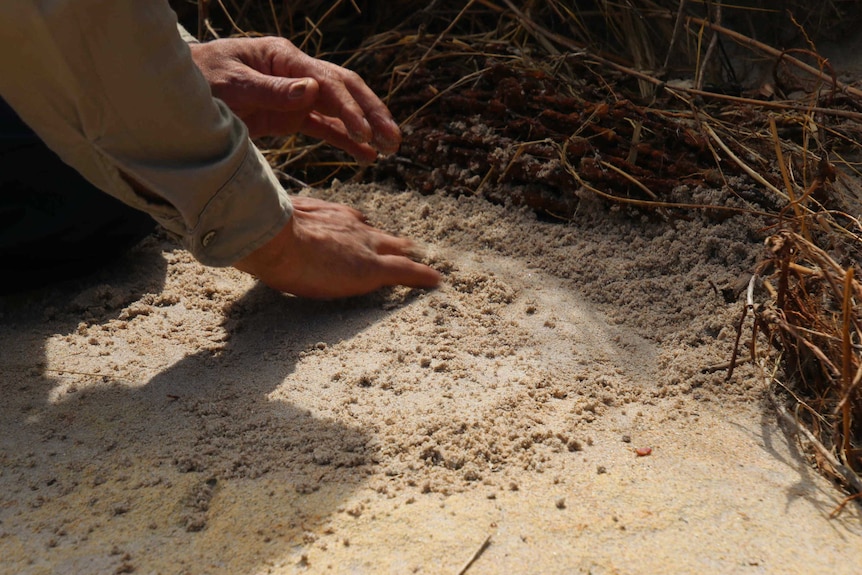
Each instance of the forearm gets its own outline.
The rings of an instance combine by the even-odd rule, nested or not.
[[[181,236],[186,247],[202,262],[212,265],[230,265],[274,237],[291,215],[290,203],[261,156],[248,139],[244,124],[222,103],[212,98],[208,85],[192,61],[189,51],[177,32],[175,16],[166,3],[131,0],[69,0],[50,3],[50,9],[26,0],[4,0],[0,8],[0,92],[25,121],[66,161],[103,190],[152,215],[168,229]]]

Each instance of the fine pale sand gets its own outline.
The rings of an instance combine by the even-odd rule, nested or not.
[[[164,239],[150,238],[122,261],[94,277],[30,295],[0,299],[0,573],[47,574],[459,573],[476,553],[469,575],[500,573],[858,573],[862,562],[862,514],[855,504],[830,520],[828,516],[844,497],[812,467],[809,450],[780,427],[765,396],[765,374],[748,362],[729,380],[717,366],[729,360],[742,303],[737,294],[762,251],[761,221],[738,215],[716,223],[696,213],[672,217],[619,213],[586,197],[572,222],[544,222],[518,208],[493,206],[478,198],[426,197],[391,187],[342,184],[310,194],[359,207],[377,225],[421,242],[427,259],[446,273],[441,289],[425,292],[397,288],[345,302],[311,302],[273,293],[232,269],[205,269]]]

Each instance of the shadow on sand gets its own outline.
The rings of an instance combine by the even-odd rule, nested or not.
[[[302,548],[314,542],[311,532],[344,506],[374,468],[375,448],[364,430],[322,419],[287,402],[267,397],[288,380],[304,350],[345,340],[386,313],[373,298],[347,304],[311,303],[256,287],[234,302],[225,315],[232,335],[220,351],[201,350],[164,369],[142,386],[106,378],[56,403],[48,399],[59,374],[46,371],[46,341],[57,334],[73,333],[81,318],[73,303],[81,294],[108,281],[115,299],[86,320],[91,324],[105,323],[144,293],[160,293],[167,268],[154,241],[98,276],[38,293],[0,300],[0,370],[0,533],[0,556],[4,556],[4,568],[19,573],[101,573],[105,572],[180,573],[252,573],[278,562],[303,563]]]

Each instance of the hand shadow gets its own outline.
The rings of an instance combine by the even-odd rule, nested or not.
[[[373,296],[345,303],[316,303],[281,295],[257,286],[231,305],[224,322],[231,335],[223,349],[200,351],[170,366],[141,386],[104,378],[96,385],[51,402],[50,390],[58,384],[53,373],[46,373],[45,341],[53,334],[73,332],[79,317],[60,311],[46,324],[37,311],[47,306],[69,307],[78,297],[53,295],[7,314],[0,333],[3,373],[0,389],[4,398],[0,411],[0,555],[8,566],[22,572],[91,573],[130,569],[140,572],[247,573],[277,561],[300,562],[303,545],[314,539],[309,534],[344,506],[371,472],[378,457],[370,435],[360,428],[321,418],[289,402],[291,385],[302,385],[290,377],[306,351],[345,340],[386,314]],[[119,308],[156,287],[153,277],[164,277],[164,262],[160,269],[152,270],[140,291],[130,290]],[[117,316],[116,304],[88,321],[104,322]],[[269,397],[276,388],[288,401]],[[100,289],[92,284],[83,286],[81,293]]]

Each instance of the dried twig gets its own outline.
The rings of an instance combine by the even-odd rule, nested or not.
[[[834,470],[846,483],[851,488],[858,493],[862,493],[862,479],[851,469],[840,463],[834,456],[831,451],[824,446],[810,431],[795,418],[779,400],[775,394],[773,385],[770,383],[768,389],[769,398],[781,419],[792,430],[809,442],[819,455],[824,458]]]
[[[732,160],[749,176],[777,196],[785,200],[789,200],[788,196],[764,178],[760,173],[753,169],[743,161],[730,149],[709,124],[704,123],[703,128],[707,133]]]
[[[841,513],[848,503],[855,500],[862,498],[862,492],[846,497],[829,515],[830,519],[834,519],[836,517]]]
[[[800,69],[825,82],[833,83],[837,89],[853,97],[862,99],[862,90],[855,88],[823,74],[822,70],[813,67],[797,59],[787,55],[786,51],[776,49],[751,38],[740,33],[700,18],[689,17],[690,21],[718,32],[744,45],[780,60],[784,60]]]
[[[431,53],[462,18],[465,13],[472,7],[476,0],[469,0],[459,13],[450,23],[444,31],[437,36],[432,44],[421,58],[417,60],[409,71],[395,87],[390,91],[389,96],[390,97],[399,91]]]
[[[491,539],[492,535],[490,533],[479,547],[473,554],[471,557],[457,573],[457,575],[465,575],[470,568],[478,559],[491,544]]]
[[[862,319],[855,303],[862,295],[862,287],[856,280],[853,268],[844,269],[823,250],[797,234],[785,230],[768,242],[774,254],[773,267],[779,270],[779,288],[773,306],[764,306],[757,319],[778,336],[784,364],[797,389],[792,393],[798,404],[805,404],[799,393],[808,399],[810,413],[823,421],[824,426],[812,419],[813,427],[806,430],[832,458],[822,458],[831,468],[838,469],[848,488],[859,491],[859,477],[852,478],[848,473],[855,474],[858,452],[854,445],[862,436],[862,400],[857,393],[862,379],[862,349],[857,344],[862,333]],[[839,462],[844,468],[835,467]]]
[[[698,62],[695,80],[695,88],[699,90],[703,90],[705,76],[711,60],[719,41],[719,35],[713,30],[707,49],[702,60]],[[714,5],[714,20],[713,24],[721,24],[722,10],[721,0],[716,0],[715,4],[710,3],[711,12]]]
[[[727,366],[722,367],[728,371],[725,381],[730,381],[737,364],[739,346],[746,317],[749,313],[754,314],[754,292],[755,286],[758,280],[758,276],[754,273],[749,280],[746,292],[746,302],[741,317],[737,326],[735,343],[733,349],[730,361]]]
[[[842,392],[845,399],[838,403],[842,418],[842,448],[845,462],[849,462],[852,448],[852,406],[849,400],[852,392],[853,372],[852,328],[853,324],[853,281],[854,277],[853,268],[849,268],[845,275],[842,311],[843,320],[842,324],[842,346],[841,350],[842,360]]]

